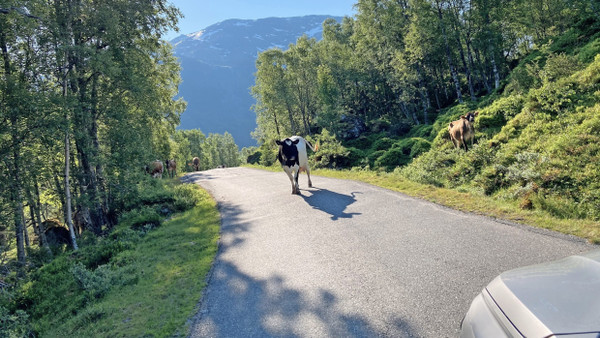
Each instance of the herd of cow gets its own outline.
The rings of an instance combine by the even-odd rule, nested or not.
[[[176,174],[176,170],[177,166],[175,159],[167,159],[164,166],[162,161],[158,160],[153,161],[144,167],[145,172],[154,178],[162,178],[165,167],[167,171],[167,175],[171,178],[174,178]],[[200,161],[198,157],[194,157],[191,163],[194,171],[198,171],[199,167]]]
[[[283,140],[277,140],[276,143],[279,147],[278,155],[277,157],[284,171],[289,178],[292,186],[292,194],[300,194],[298,179],[300,172],[305,171],[308,177],[308,186],[312,187],[306,145],[315,153],[318,149],[318,143],[315,147],[301,136],[292,136]],[[473,125],[475,118],[480,112],[474,111],[461,116],[459,120],[450,122],[448,128],[448,132],[451,140],[455,148],[463,147],[467,152],[468,148],[467,143],[469,140],[472,148],[474,137],[474,129]],[[155,160],[145,167],[145,171],[154,178],[162,178],[164,167],[163,162],[159,160]],[[175,160],[171,159],[166,161],[167,174],[172,178],[176,175],[176,164]],[[200,162],[199,157],[194,157],[191,164],[195,172],[198,171]]]

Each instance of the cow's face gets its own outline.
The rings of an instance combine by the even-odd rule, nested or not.
[[[279,150],[278,159],[282,165],[290,166],[290,167],[298,163],[298,150],[296,145],[299,143],[299,138],[293,141],[288,138],[281,141],[277,140],[276,142],[279,146]]]
[[[478,114],[477,110],[476,112],[470,112],[467,114],[460,117],[466,119],[469,123],[473,123],[475,118]]]

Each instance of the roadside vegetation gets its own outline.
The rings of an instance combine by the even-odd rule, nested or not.
[[[121,336],[136,337],[145,336],[164,337],[187,334],[189,320],[194,314],[216,252],[219,229],[219,215],[213,199],[196,185],[177,183],[173,180],[156,180],[148,178],[139,183],[130,203],[134,207],[121,215],[118,225],[106,236],[100,238],[85,233],[79,240],[79,249],[74,251],[66,245],[52,247],[54,255],[53,260],[40,249],[28,251],[31,258],[27,281],[10,290],[6,289],[0,295],[0,337],[48,336],[53,337],[110,337]],[[17,275],[3,279],[5,283],[17,283]]]

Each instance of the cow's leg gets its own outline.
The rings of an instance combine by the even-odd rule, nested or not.
[[[464,147],[466,153],[467,150],[468,152],[467,141],[463,138],[465,137],[461,137],[461,141]]]
[[[312,183],[310,177],[310,169],[307,164],[305,171],[306,171],[308,178],[308,187],[312,187]]]
[[[292,194],[296,194],[296,186],[294,182],[294,178],[292,175],[292,173],[293,169],[287,166],[283,166],[284,171],[287,175],[290,180],[292,187]]]
[[[299,166],[295,171],[294,174],[294,182],[296,191],[295,194],[300,194],[299,184],[298,181],[300,170]]]

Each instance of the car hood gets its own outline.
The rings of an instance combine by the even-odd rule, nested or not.
[[[506,316],[519,331],[526,337],[544,337],[554,334],[591,334],[595,337],[600,331],[600,250],[596,250],[586,254],[573,256],[557,261],[511,270],[501,274],[486,287],[488,293]]]

